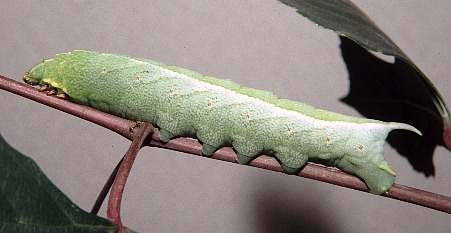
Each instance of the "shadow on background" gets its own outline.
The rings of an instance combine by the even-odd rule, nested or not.
[[[330,209],[323,207],[332,205],[328,205],[328,200],[314,189],[305,189],[301,192],[293,194],[293,190],[289,189],[277,182],[273,182],[267,180],[260,182],[253,198],[255,212],[257,217],[257,223],[259,226],[259,231],[265,233],[294,232],[310,232],[327,233],[342,232],[338,223],[333,219],[336,219],[336,213]],[[271,184],[267,185],[269,181]]]
[[[436,109],[428,91],[416,74],[403,60],[395,59],[394,64],[386,62],[378,58],[349,39],[340,36],[342,55],[349,73],[350,85],[349,95],[342,99],[343,102],[353,107],[366,117],[386,121],[407,123],[416,127],[423,133],[422,137],[410,132],[402,130],[396,130],[389,134],[387,141],[403,156],[407,158],[415,170],[423,172],[425,176],[435,175],[435,169],[433,163],[433,153],[436,146],[440,145],[444,146],[442,135],[443,131],[443,124],[439,113]]]

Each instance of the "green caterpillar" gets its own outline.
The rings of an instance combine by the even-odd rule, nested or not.
[[[337,167],[347,173],[354,174],[363,179],[372,193],[383,194],[394,184],[395,174],[383,157],[383,146],[388,133],[394,129],[409,130],[421,135],[417,129],[407,124],[381,121],[352,117],[318,109],[302,103],[279,98],[270,92],[243,87],[232,81],[209,77],[184,69],[169,66],[149,60],[82,50],[58,54],[53,59],[45,60],[32,68],[24,75],[23,80],[28,84],[41,86],[53,93],[67,95],[70,100],[122,117],[137,121],[149,122],[161,129],[160,141],[167,142],[177,136],[194,136],[202,142],[204,155],[210,156],[220,147],[232,145],[237,153],[237,161],[241,164],[245,164],[255,157],[263,153],[275,156],[280,162],[284,172],[291,174],[296,173],[309,161]]]

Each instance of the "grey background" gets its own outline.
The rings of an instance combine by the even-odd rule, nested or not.
[[[151,59],[218,77],[231,79],[245,86],[272,91],[282,97],[304,102],[320,108],[356,116],[360,114],[338,100],[349,92],[348,74],[339,50],[339,38],[334,32],[322,29],[297,14],[293,9],[275,1],[240,1],[170,0],[166,1],[106,1],[101,3],[92,1],[2,1],[0,9],[0,74],[18,80],[33,65],[58,53],[78,49],[95,50]],[[141,151],[127,184],[122,210],[123,221],[128,227],[143,232],[356,232],[448,232],[451,226],[449,215],[436,211],[369,194],[293,176],[156,148],[146,148]],[[83,209],[89,210],[104,182],[129,145],[126,139],[96,125],[9,93],[0,90],[1,107],[0,118],[0,131],[6,140],[17,149],[33,158],[56,185]],[[394,0],[390,1],[355,0],[357,4],[403,49],[434,83],[447,101],[451,103],[450,82],[451,26],[451,1]],[[398,174],[397,183],[451,196],[451,153],[442,147],[435,148],[436,177],[428,178],[413,170],[405,158],[400,157],[386,145],[386,159]],[[106,215],[104,206],[100,215]]]

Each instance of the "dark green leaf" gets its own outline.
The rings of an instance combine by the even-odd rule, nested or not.
[[[0,232],[98,232],[115,232],[115,226],[107,220],[92,214],[86,212],[78,207],[67,198],[43,173],[33,160],[17,151],[8,145],[0,134]]]

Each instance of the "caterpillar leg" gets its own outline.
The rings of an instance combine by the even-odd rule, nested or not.
[[[384,193],[393,185],[395,181],[395,177],[392,170],[385,167],[381,167],[381,163],[377,164],[373,162],[348,156],[345,156],[336,166],[346,173],[354,174],[364,180],[370,192],[375,194],[380,195]],[[386,162],[384,161],[387,167]]]
[[[298,168],[294,168],[287,166],[282,163],[281,164],[283,171],[284,172],[287,174],[293,175],[298,173],[300,169]]]
[[[198,129],[196,133],[196,137],[201,143],[202,141],[202,151],[203,155],[207,156],[211,156],[217,150],[222,147],[226,145],[228,145],[228,140],[226,136],[215,131],[214,130],[207,127],[203,127],[203,128]]]
[[[302,154],[297,151],[290,150],[285,148],[278,148],[278,150],[275,154],[275,155],[279,160],[282,167],[283,171],[284,172],[288,174],[297,174],[301,167],[302,167],[307,163],[308,159],[308,157]]]
[[[219,149],[218,147],[215,147],[206,143],[203,143],[202,147],[202,151],[203,155],[208,156],[212,156],[215,151]]]
[[[260,148],[254,143],[244,138],[237,138],[239,139],[235,139],[232,143],[232,145],[235,150],[237,154],[237,158],[236,159],[239,164],[248,164],[250,160],[251,160],[262,152],[262,149]]]
[[[251,157],[241,154],[242,153],[237,153],[237,157],[236,159],[238,163],[244,165],[249,163],[250,161],[251,159],[252,161],[253,157]]]
[[[160,141],[165,142],[163,143],[167,143],[170,140],[176,136],[176,135],[169,131],[164,129],[160,129]]]

